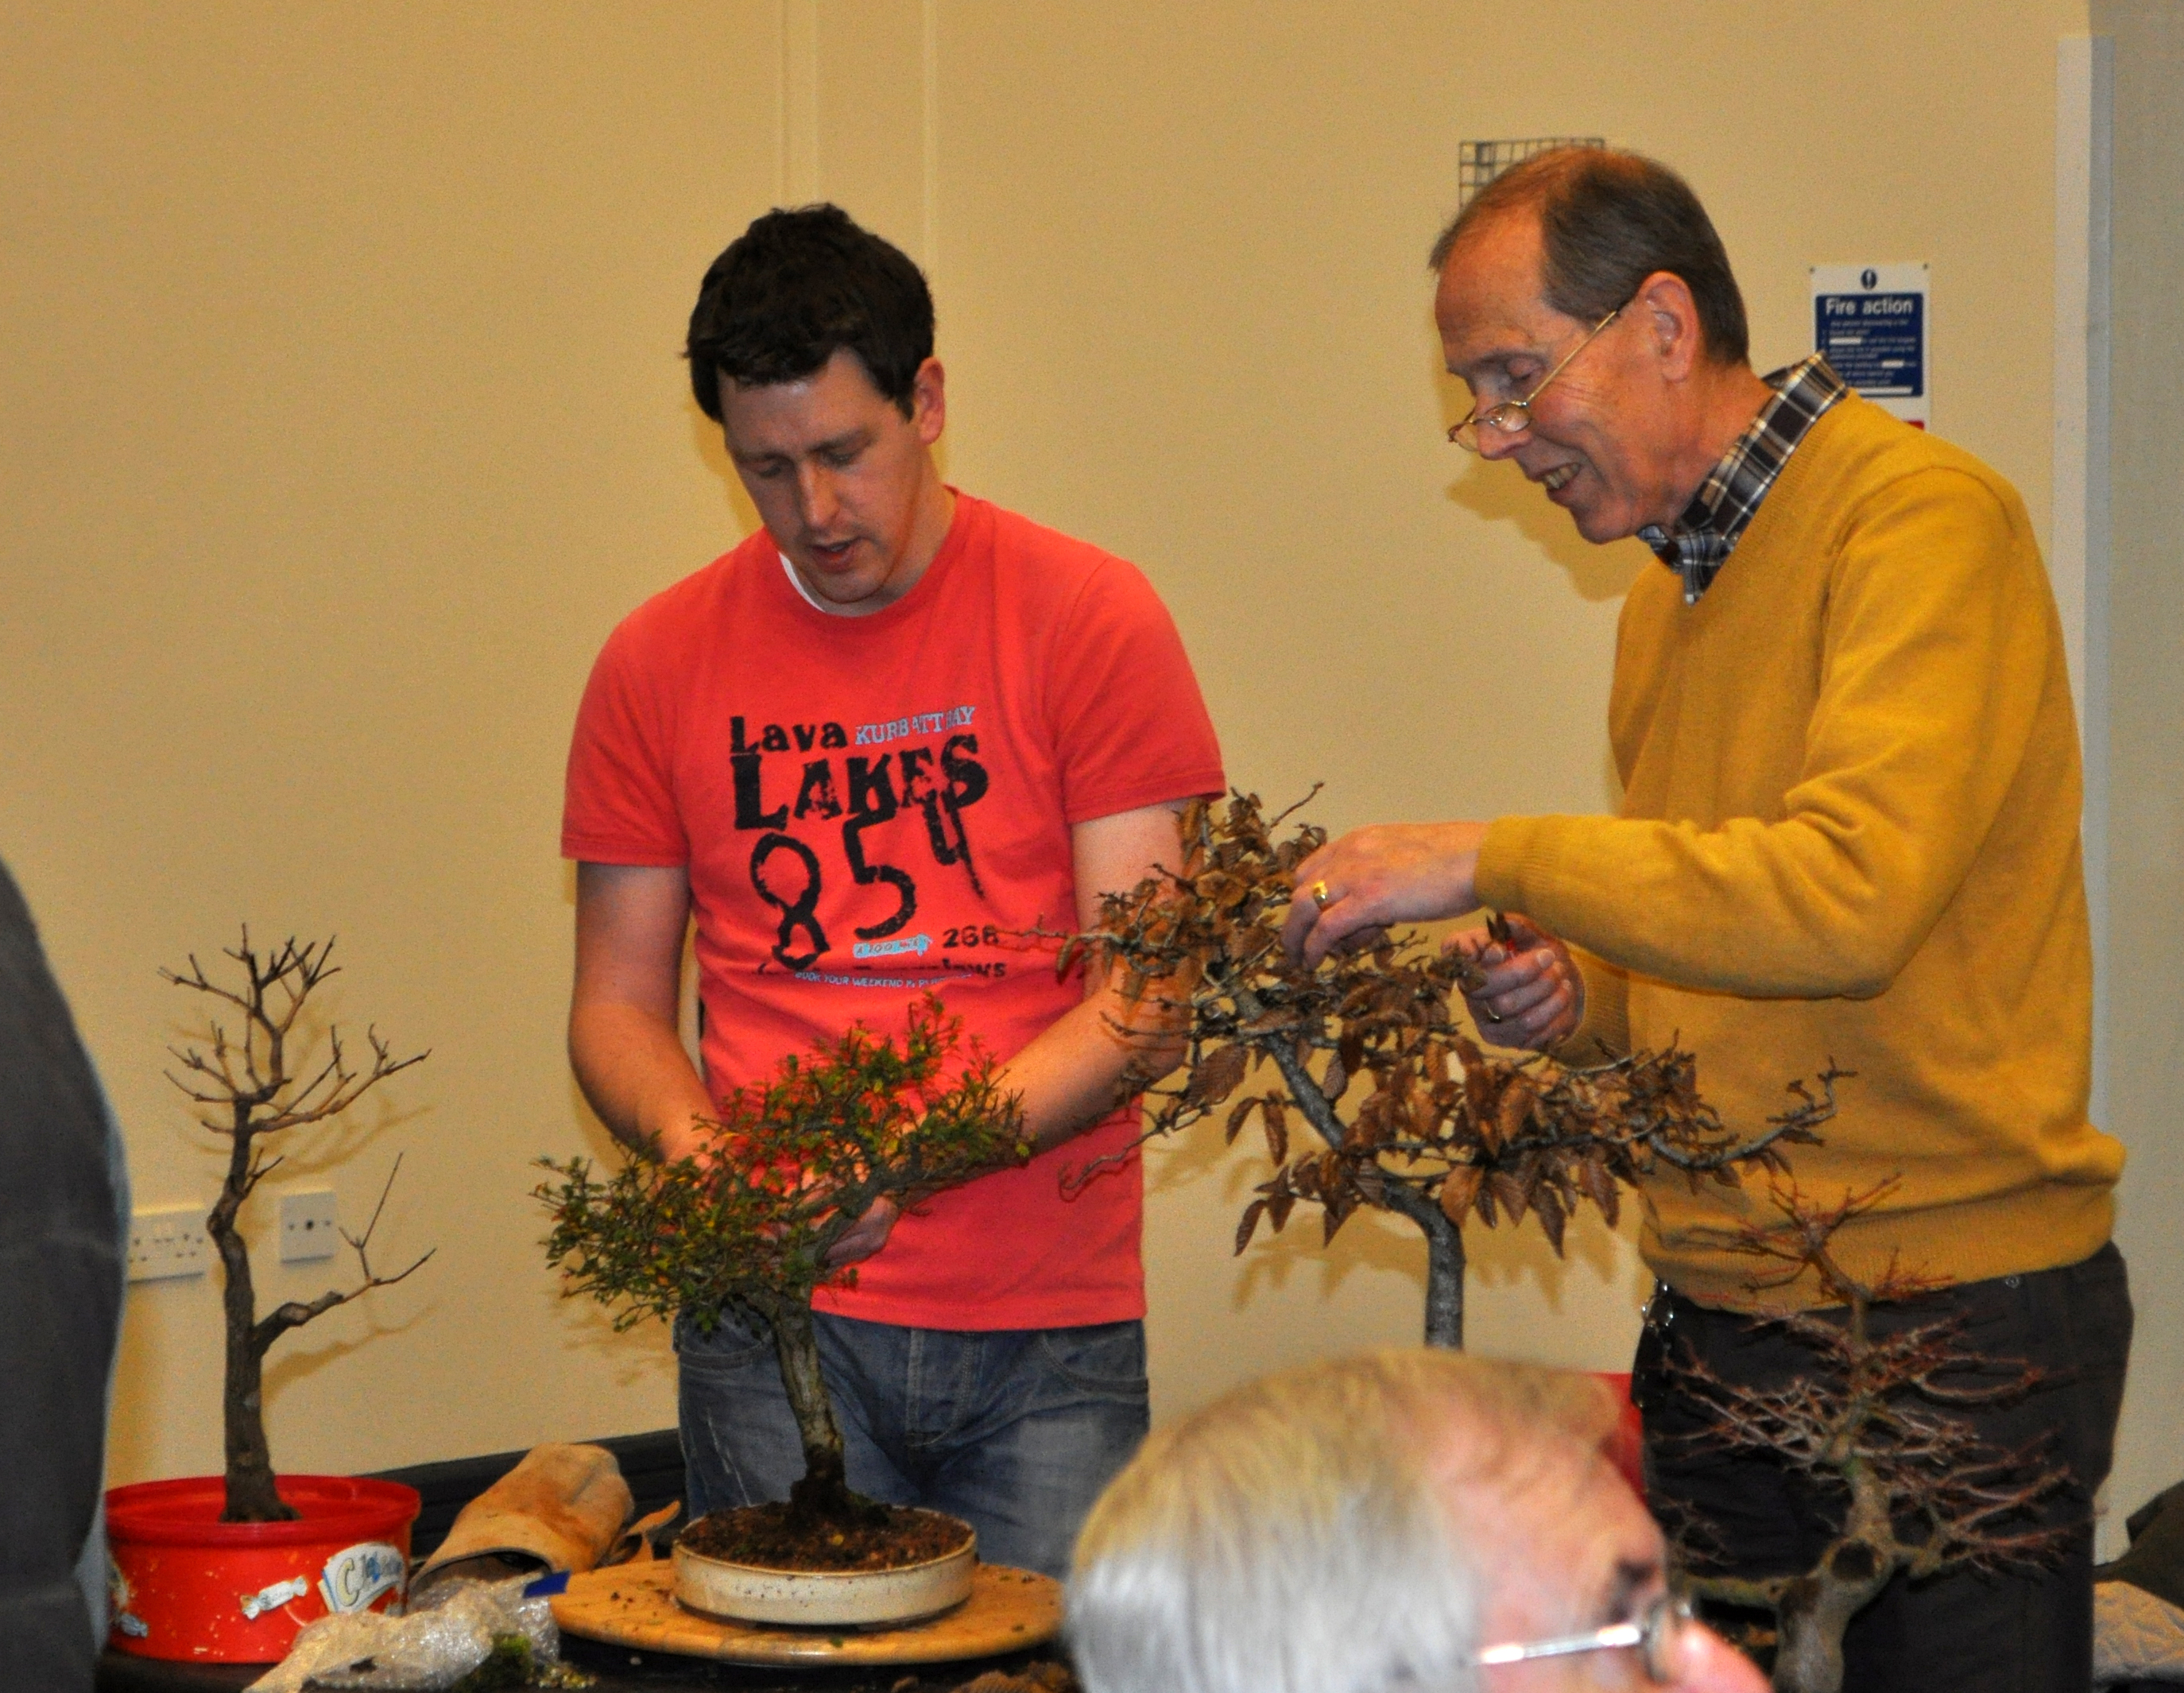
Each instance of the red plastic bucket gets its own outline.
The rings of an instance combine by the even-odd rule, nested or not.
[[[106,1495],[112,1606],[110,1644],[123,1653],[166,1660],[263,1664],[281,1659],[303,1625],[333,1611],[399,1611],[406,1591],[410,1529],[421,1504],[417,1490],[403,1484],[363,1479],[284,1474],[276,1479],[280,1495],[301,1513],[297,1520],[263,1524],[220,1523],[226,1490],[219,1476],[143,1483],[114,1488]]]

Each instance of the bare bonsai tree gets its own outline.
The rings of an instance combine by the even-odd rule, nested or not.
[[[1847,1274],[1830,1251],[1833,1234],[1893,1189],[1893,1179],[1829,1207],[1814,1204],[1791,1185],[1770,1193],[1782,1222],[1720,1233],[1714,1243],[1769,1265],[1747,1284],[1757,1295],[1814,1274],[1830,1310],[1765,1312],[1754,1321],[1779,1328],[1814,1350],[1816,1370],[1785,1388],[1765,1390],[1727,1383],[1692,1356],[1669,1360],[1686,1389],[1707,1407],[1708,1428],[1696,1439],[1713,1450],[1771,1454],[1842,1501],[1842,1527],[1808,1572],[1763,1580],[1696,1574],[1689,1587],[1698,1596],[1772,1612],[1778,1626],[1772,1685],[1781,1693],[1837,1693],[1842,1685],[1844,1629],[1899,1571],[1916,1579],[1963,1568],[1986,1570],[2045,1560],[2079,1524],[2044,1523],[2036,1508],[2068,1484],[2068,1469],[2049,1459],[2042,1442],[2005,1451],[1981,1440],[1970,1421],[1949,1409],[2020,1399],[2042,1378],[2036,1368],[1967,1351],[1958,1318],[1876,1333],[1873,1309],[1945,1285],[1895,1267],[1869,1284]],[[1705,1525],[1685,1524],[1686,1557],[1699,1563]]]
[[[345,1112],[373,1086],[428,1056],[422,1052],[398,1061],[374,1028],[366,1030],[372,1061],[361,1071],[349,1066],[337,1027],[328,1027],[326,1059],[311,1061],[296,1049],[310,1042],[297,1026],[311,994],[337,970],[328,963],[334,943],[300,943],[292,937],[265,955],[253,949],[246,926],[239,946],[224,951],[242,970],[237,987],[209,977],[193,954],[187,973],[161,970],[163,979],[213,1000],[204,1045],[170,1048],[185,1073],[168,1078],[200,1108],[198,1121],[229,1141],[227,1174],[206,1225],[225,1270],[226,1362],[224,1381],[225,1522],[259,1523],[292,1519],[298,1513],[279,1498],[264,1425],[262,1373],[265,1355],[281,1335],[372,1289],[400,1282],[431,1257],[430,1250],[395,1275],[380,1275],[370,1267],[368,1248],[401,1161],[398,1158],[364,1234],[343,1237],[357,1254],[362,1281],[348,1290],[332,1289],[309,1302],[286,1301],[259,1318],[248,1245],[239,1229],[240,1211],[261,1181],[284,1161],[286,1155],[266,1156],[263,1138],[327,1122]],[[231,1037],[221,1017],[240,1016],[239,1033]]]
[[[554,1213],[547,1257],[565,1269],[568,1291],[625,1303],[616,1328],[685,1310],[709,1332],[726,1306],[749,1313],[770,1327],[805,1453],[806,1473],[792,1491],[792,1512],[800,1523],[871,1523],[877,1508],[846,1488],[842,1439],[823,1381],[810,1302],[821,1285],[855,1283],[855,1268],[831,1268],[827,1256],[843,1234],[878,1199],[915,1200],[1031,1156],[1017,1100],[994,1085],[995,1061],[962,1038],[961,1024],[930,996],[913,1010],[901,1044],[855,1025],[805,1058],[789,1055],[772,1078],[728,1096],[696,1153],[668,1163],[631,1156],[606,1182],[594,1180],[585,1158],[541,1164],[562,1180],[534,1190]],[[967,1044],[970,1061],[954,1076]]]
[[[1125,994],[1156,1007],[1156,1024],[1188,1030],[1189,1058],[1179,1084],[1154,1090],[1146,1139],[1179,1132],[1228,1103],[1224,1131],[1232,1143],[1256,1112],[1276,1172],[1243,1213],[1235,1243],[1242,1252],[1262,1217],[1279,1231],[1301,1200],[1321,1206],[1326,1240],[1361,1206],[1396,1211],[1417,1224],[1429,1243],[1425,1337],[1428,1345],[1462,1345],[1465,1254],[1460,1223],[1474,1211],[1487,1226],[1535,1215],[1559,1254],[1568,1217],[1588,1200],[1615,1222],[1619,1184],[1635,1184],[1663,1167],[1735,1188],[1741,1162],[1785,1172],[1780,1147],[1818,1139],[1814,1131],[1834,1113],[1833,1070],[1819,1078],[1818,1093],[1792,1082],[1792,1105],[1749,1137],[1731,1133],[1698,1095],[1695,1060],[1685,1052],[1641,1053],[1592,1069],[1565,1069],[1540,1058],[1485,1055],[1453,1024],[1449,996],[1475,978],[1475,966],[1408,936],[1331,957],[1315,971],[1291,963],[1279,943],[1295,866],[1325,842],[1324,831],[1306,824],[1278,842],[1256,796],[1235,794],[1223,809],[1195,801],[1183,812],[1184,866],[1104,900],[1101,929],[1070,944],[1094,948],[1123,972]],[[1290,1111],[1300,1114],[1324,1149],[1290,1157]],[[1234,1097],[1268,1063],[1268,1086]]]

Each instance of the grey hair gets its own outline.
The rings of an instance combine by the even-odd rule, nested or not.
[[[1605,1390],[1583,1376],[1422,1349],[1380,1351],[1270,1376],[1153,1434],[1096,1503],[1077,1544],[1068,1597],[1068,1635],[1086,1693],[1371,1693],[1428,1685],[1439,1693],[1474,1693],[1479,1626],[1496,1534],[1492,1501],[1512,1492],[1537,1452],[1563,1440],[1596,1446],[1613,1421]]]

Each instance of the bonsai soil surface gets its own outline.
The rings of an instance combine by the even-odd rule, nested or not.
[[[875,1526],[836,1524],[795,1516],[786,1501],[710,1512],[688,1525],[680,1535],[680,1545],[703,1557],[738,1565],[794,1571],[868,1571],[907,1568],[940,1558],[963,1547],[972,1534],[969,1525],[936,1512],[909,1507],[878,1506],[885,1520]]]

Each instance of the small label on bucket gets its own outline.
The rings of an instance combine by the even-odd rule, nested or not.
[[[129,1610],[134,1598],[132,1586],[117,1562],[109,1556],[108,1561],[108,1584],[109,1607],[114,1630],[130,1638],[144,1639],[149,1635],[148,1626]]]
[[[390,1590],[398,1592],[404,1587],[406,1573],[404,1557],[395,1546],[383,1543],[359,1543],[339,1551],[327,1561],[320,1586],[330,1612],[339,1613],[362,1611]]]
[[[311,1583],[309,1576],[299,1576],[270,1584],[254,1595],[243,1596],[240,1601],[240,1608],[246,1619],[254,1620],[259,1616],[305,1596],[310,1590]]]

